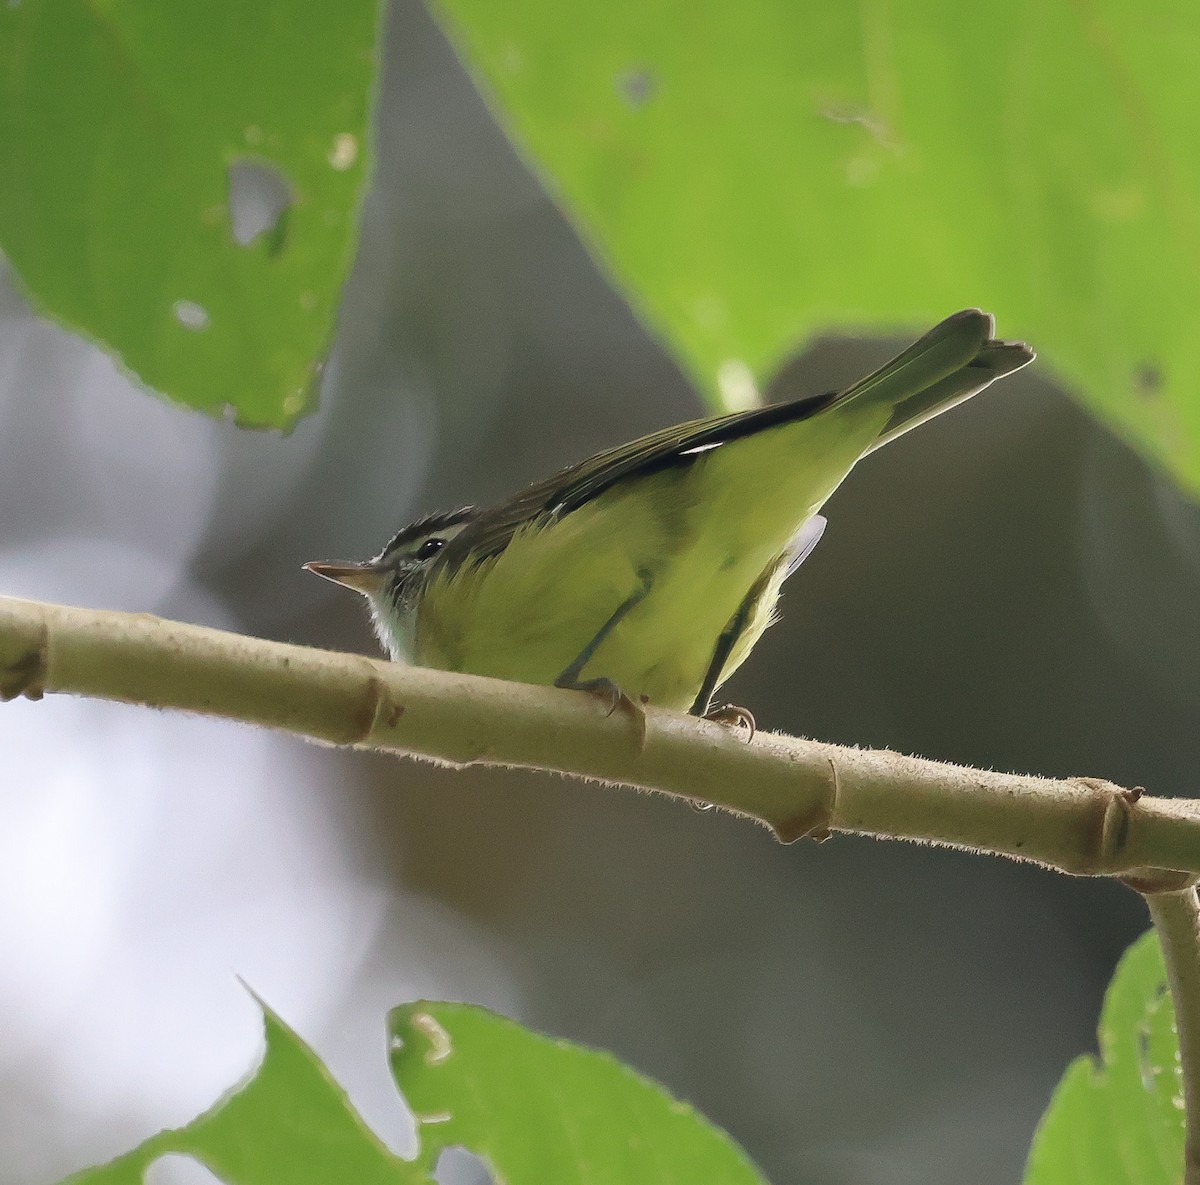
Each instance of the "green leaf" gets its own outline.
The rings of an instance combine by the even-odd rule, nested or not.
[[[687,1106],[609,1055],[534,1034],[511,1021],[472,1005],[422,1002],[395,1009],[389,1016],[393,1072],[417,1119],[422,1143],[417,1162],[431,1170],[443,1148],[462,1145],[485,1161],[504,1185],[717,1185],[763,1185],[763,1179],[736,1144]]]
[[[363,1185],[434,1185],[432,1174],[443,1149],[461,1145],[483,1157],[505,1185],[697,1185],[766,1185],[738,1146],[694,1111],[610,1056],[533,1034],[513,1022],[471,1005],[422,1002],[393,1010],[389,1018],[393,1072],[418,1122],[422,1147],[413,1162],[397,1158],[369,1131],[312,1051],[265,1006],[266,1050],[262,1063],[249,1081],[187,1127],[161,1132],[124,1156],[66,1179],[61,1185],[142,1185],[146,1169],[160,1157],[184,1154],[204,1164],[226,1185],[327,1185],[338,1180]]]
[[[1183,1094],[1173,1013],[1160,947],[1153,931],[1140,938],[1123,956],[1106,995],[1099,1030],[1102,1063],[1092,1056],[1081,1056],[1068,1067],[1036,1134],[1024,1180],[1027,1185],[1177,1185],[1182,1181],[1184,1146]]]
[[[981,0],[869,0],[859,5],[788,0],[620,0],[584,5],[525,0],[438,0],[439,13],[519,142],[527,147],[594,250],[715,401],[721,373],[767,375],[805,338],[834,326],[924,328],[960,307],[978,305],[997,313],[1001,335],[1027,338],[1042,353],[1045,372],[1060,377],[1096,414],[1200,491],[1200,160],[1194,145],[1194,80],[1200,72],[1194,7],[1185,0],[997,5]]]
[[[209,0],[199,5],[156,0],[11,0],[0,10],[0,244],[39,309],[103,344],[143,381],[194,407],[215,413],[229,404],[245,425],[287,425],[304,409],[312,391],[357,237],[358,209],[369,164],[368,128],[377,62],[379,0],[348,0],[327,6],[294,0]],[[264,193],[263,226],[247,225],[239,242],[230,209],[230,186],[242,182]],[[272,201],[285,208],[272,220]]]
[[[228,1185],[324,1185],[341,1181],[364,1185],[433,1185],[428,1176],[413,1163],[394,1156],[366,1127],[311,1050],[269,1010],[265,1010],[266,1050],[262,1063],[249,1081],[187,1127],[161,1132],[126,1155],[68,1178],[62,1185],[141,1185],[148,1165],[166,1154],[185,1154],[201,1162]]]

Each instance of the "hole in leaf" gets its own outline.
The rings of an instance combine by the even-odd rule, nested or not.
[[[616,82],[618,92],[628,105],[635,110],[642,107],[654,97],[658,89],[657,77],[648,69],[630,69],[618,75]]]
[[[195,302],[186,300],[178,300],[173,306],[173,313],[179,324],[185,328],[195,331],[199,331],[207,328],[210,322],[208,311],[201,305]]]
[[[463,1147],[451,1147],[444,1150],[438,1159],[434,1176],[441,1185],[492,1185],[496,1180],[485,1160]]]
[[[227,1185],[222,1180],[200,1161],[189,1155],[170,1153],[158,1158],[147,1167],[143,1176],[144,1185]]]
[[[240,246],[249,246],[260,239],[264,239],[268,255],[277,255],[285,246],[288,212],[293,204],[293,194],[284,176],[273,166],[259,160],[243,159],[230,164],[228,171],[228,204],[233,237]]]
[[[331,167],[338,171],[344,171],[350,168],[358,158],[358,138],[351,133],[339,133],[334,139],[333,144],[328,156],[328,160]]]

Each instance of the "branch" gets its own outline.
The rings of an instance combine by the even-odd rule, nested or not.
[[[1185,1123],[1185,1166],[1184,1185],[1200,1185],[1200,903],[1195,887],[1185,891],[1146,894],[1146,899],[1162,948],[1176,1021],[1183,1086]]]
[[[87,610],[0,597],[0,698],[59,692],[208,714],[284,730],[330,744],[401,753],[458,766],[474,764],[542,769],[713,803],[764,822],[783,842],[841,832],[915,840],[1030,860],[1068,873],[1124,876],[1144,891],[1183,888],[1200,873],[1200,801],[1155,799],[1090,777],[1056,781],[952,766],[884,751],[859,750],[761,732],[749,745],[738,732],[682,714],[647,708],[645,738],[625,715],[606,718],[600,702],[582,694],[407,666],[366,657],[277,643],[141,615]]]

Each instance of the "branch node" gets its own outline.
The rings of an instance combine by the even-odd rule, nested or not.
[[[0,701],[6,702],[22,695],[31,700],[40,700],[43,696],[47,673],[49,641],[49,627],[43,620],[30,634],[17,640],[18,645],[10,656],[0,647]]]
[[[1104,780],[1091,778],[1076,778],[1075,782],[1090,789],[1095,793],[1100,812],[1094,831],[1094,842],[1088,844],[1092,854],[1085,858],[1089,872],[1104,874],[1119,864],[1121,855],[1127,843],[1135,809],[1145,793],[1145,788],[1140,786],[1129,789],[1122,788]],[[1131,875],[1138,879],[1143,870],[1135,870]]]
[[[362,677],[362,694],[358,702],[351,705],[344,721],[344,727],[339,727],[335,743],[353,745],[361,744],[370,738],[378,726],[394,727],[404,711],[404,706],[392,700],[386,683],[365,659],[360,659],[366,668]]]
[[[380,692],[377,714],[378,723],[382,726],[389,729],[395,728],[406,709],[404,704],[394,701],[385,687]]]
[[[1139,868],[1115,878],[1144,897],[1151,897],[1162,894],[1177,894],[1194,888],[1200,879],[1197,875],[1189,872],[1152,868]]]
[[[840,791],[839,775],[835,761],[827,756],[830,773],[825,801],[798,815],[791,817],[773,828],[780,843],[789,844],[808,837],[818,844],[830,839],[833,832],[832,825],[836,816]]]

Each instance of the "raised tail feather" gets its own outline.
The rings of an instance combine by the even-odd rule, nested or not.
[[[892,414],[869,451],[874,450],[979,392],[993,381],[1030,363],[1036,355],[1026,344],[993,339],[994,318],[978,309],[967,309],[947,318],[888,364],[838,395],[836,403],[863,399],[892,406]]]

